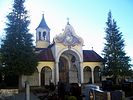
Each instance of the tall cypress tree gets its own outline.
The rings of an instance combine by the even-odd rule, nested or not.
[[[126,54],[124,50],[125,45],[124,43],[124,39],[122,37],[122,32],[119,31],[119,26],[118,28],[116,22],[112,17],[111,10],[108,14],[108,18],[106,23],[106,27],[105,29],[106,35],[105,39],[106,41],[105,46],[103,52],[104,58],[106,59],[106,63],[104,68],[103,70],[103,74],[109,76],[113,76],[111,77],[115,79],[116,82],[116,78],[118,78],[120,76],[125,76],[130,74],[130,68],[131,66],[130,61],[131,61],[130,57],[126,56]]]
[[[1,45],[2,63],[4,64],[5,68],[4,67],[6,74],[12,74],[19,75],[19,76],[32,74],[35,70],[37,65],[37,61],[36,56],[34,50],[33,42],[32,38],[32,34],[28,33],[29,29],[28,30],[28,26],[30,23],[29,16],[28,18],[27,10],[25,10],[24,4],[25,0],[14,0],[12,11],[7,15],[7,20],[6,24],[7,26],[5,29],[5,31],[6,35],[4,41],[3,39],[3,44]]]

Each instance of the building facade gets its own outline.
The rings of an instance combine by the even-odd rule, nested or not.
[[[30,76],[23,76],[22,81],[24,86],[24,82],[27,80],[29,81],[31,86],[42,86],[47,85],[51,82],[55,83],[53,84],[58,84],[59,80],[60,81],[68,83],[80,83],[78,84],[87,83],[99,83],[101,80],[101,71],[104,65],[104,59],[93,50],[83,50],[83,46],[84,42],[83,39],[76,34],[73,27],[72,26],[68,21],[63,32],[54,37],[52,44],[50,41],[50,29],[46,23],[45,18],[44,20],[44,15],[42,15],[42,19],[39,25],[36,29],[36,47],[35,49],[39,60],[38,65],[34,74]]]

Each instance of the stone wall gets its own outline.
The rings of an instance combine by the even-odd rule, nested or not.
[[[37,72],[32,75],[28,76],[22,76],[22,86],[25,87],[25,82],[28,81],[31,87],[32,86],[39,86],[39,74]]]
[[[13,94],[18,94],[18,89],[0,89],[0,100],[1,100],[5,97],[15,95]]]

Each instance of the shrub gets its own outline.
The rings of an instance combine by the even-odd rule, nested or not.
[[[78,99],[74,96],[70,96],[69,95],[68,100],[76,100]]]

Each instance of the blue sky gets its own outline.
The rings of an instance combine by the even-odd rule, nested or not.
[[[31,23],[29,27],[31,33],[35,36],[36,31],[35,30],[38,25],[40,22],[42,15],[43,11],[44,13],[45,19],[47,23],[51,30],[51,40],[52,42],[52,38],[62,32],[62,29],[64,29],[67,22],[67,16],[69,19],[70,24],[74,27],[76,34],[80,36],[84,39],[84,49],[92,49],[92,46],[95,51],[101,55],[104,45],[105,39],[104,41],[105,34],[104,29],[106,26],[105,22],[107,21],[107,15],[109,11],[110,10],[111,10],[113,17],[117,22],[118,27],[120,27],[120,31],[121,31],[125,40],[125,50],[128,56],[129,56],[133,59],[133,52],[132,54],[133,48],[132,44],[133,40],[133,0],[26,0],[25,4],[26,8],[29,12]],[[13,0],[1,0],[0,3],[0,36],[2,37],[4,36],[4,32],[3,30],[5,26],[6,19],[6,15],[11,11]],[[133,65],[133,60],[132,62]]]

